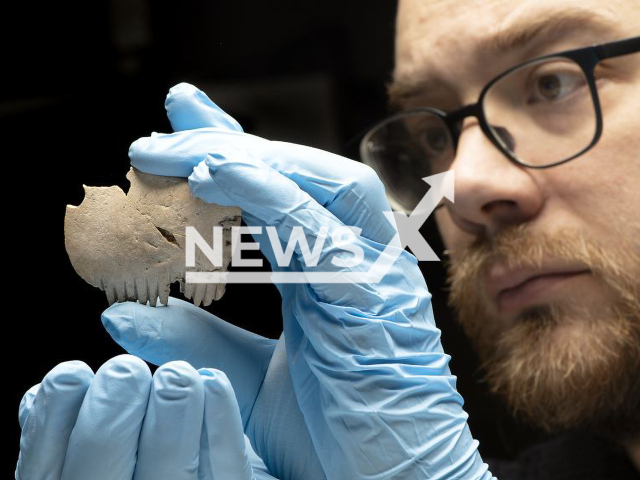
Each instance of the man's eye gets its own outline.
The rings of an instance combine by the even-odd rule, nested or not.
[[[527,98],[527,103],[532,104],[546,102],[556,102],[561,100],[587,85],[587,81],[582,72],[576,71],[555,71],[551,72],[545,72],[535,75],[532,79]]]
[[[449,146],[449,137],[447,133],[444,128],[438,127],[431,127],[426,129],[423,138],[426,145],[433,153],[439,154],[444,152]]]

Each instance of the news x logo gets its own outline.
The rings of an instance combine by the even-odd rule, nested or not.
[[[231,266],[257,268],[262,266],[262,260],[242,258],[242,251],[259,249],[260,245],[255,242],[242,242],[241,234],[261,235],[265,233],[278,266],[284,268],[290,266],[294,253],[297,247],[307,271],[240,271],[226,272],[220,271],[204,272],[186,271],[186,283],[379,283],[407,245],[419,261],[439,261],[438,257],[418,231],[444,197],[454,203],[454,171],[447,172],[423,178],[430,188],[409,216],[400,211],[383,212],[388,219],[396,224],[398,232],[366,272],[356,268],[363,262],[365,254],[358,241],[359,228],[345,226],[329,231],[329,227],[321,227],[319,232],[309,232],[315,240],[313,246],[309,246],[308,236],[301,227],[293,227],[285,248],[275,226],[232,227],[231,238]],[[186,227],[186,268],[195,267],[196,246],[217,269],[223,266],[224,227],[214,227],[212,246],[207,242],[194,227]],[[329,261],[338,269],[334,271],[316,271],[324,247],[329,237],[331,241],[332,252],[336,252]],[[346,256],[340,252],[348,252]]]

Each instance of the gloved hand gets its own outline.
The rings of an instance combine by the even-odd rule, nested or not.
[[[331,263],[336,256],[348,262],[352,255],[342,250],[343,245],[328,236],[316,267],[306,266],[298,243],[291,267],[279,267],[266,235],[254,235],[275,271],[297,271],[310,276],[318,272],[349,274],[371,270],[383,251],[391,262],[381,282],[341,283],[277,284],[282,296],[287,360],[295,396],[326,477],[339,479],[490,478],[469,431],[462,405],[432,314],[430,296],[414,257],[401,250],[394,225],[383,213],[390,210],[381,184],[370,168],[313,148],[266,140],[243,133],[237,124],[194,87],[182,84],[171,90],[166,103],[169,117],[177,133],[140,139],[131,146],[130,155],[133,166],[147,173],[188,177],[192,193],[208,202],[242,207],[247,225],[275,228],[285,246],[294,227],[302,227],[310,246],[322,229],[333,231],[346,225],[361,228],[353,244],[361,249],[363,260],[357,265]],[[183,345],[172,351],[174,341],[201,339],[192,346],[201,353],[204,340],[189,329],[205,332],[194,319],[165,336],[164,325],[177,326],[184,317],[198,316],[184,308],[153,308],[131,303],[115,305],[104,313],[104,322],[115,337],[124,330],[134,339],[132,353],[155,349],[144,345],[145,338],[161,339],[161,356],[190,352]],[[217,348],[208,354],[208,365],[225,370],[236,392],[245,428],[254,422],[260,432],[277,431],[279,414],[269,414],[269,402],[260,405],[261,394],[268,386],[269,375],[262,376],[269,356],[252,368],[245,341],[219,343],[220,335],[211,337]],[[268,444],[263,445],[248,430],[247,435],[269,468],[271,460],[286,467],[299,461],[294,455],[271,459]],[[300,428],[292,434],[304,438]],[[146,327],[154,331],[147,338]]]
[[[65,362],[52,369],[41,382],[26,393],[20,405],[21,447],[15,478],[22,480],[128,480],[226,480],[273,479],[243,436],[241,420],[233,389],[224,373],[213,369],[196,370],[187,363],[178,361],[160,366],[152,377],[144,361],[129,355],[121,355],[108,361],[94,374],[85,363],[77,361]]]
[[[132,354],[158,365],[177,360],[183,360],[198,369],[208,366],[225,372],[234,389],[245,433],[256,452],[264,461],[268,472],[281,480],[320,480],[325,478],[307,428],[297,403],[287,364],[284,336],[278,341],[265,338],[230,324],[188,302],[169,297],[169,306],[153,308],[135,302],[115,303],[102,314],[103,324],[115,341]]]

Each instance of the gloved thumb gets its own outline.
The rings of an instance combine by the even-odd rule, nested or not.
[[[175,132],[208,127],[217,127],[222,129],[243,132],[242,128],[238,122],[212,102],[206,94],[196,87],[188,83],[180,83],[170,89],[165,101],[165,108],[172,127]]]
[[[245,426],[263,380],[277,342],[235,326],[190,303],[170,297],[167,306],[153,307],[134,302],[116,303],[104,311],[101,318],[105,328],[112,338],[128,352],[156,365],[160,365],[177,360],[186,361],[196,369],[213,368],[224,371],[235,390]]]
[[[28,416],[32,408],[35,397],[40,388],[40,382],[30,388],[24,395],[20,403],[19,408],[19,423],[21,428],[24,428],[25,423]]]

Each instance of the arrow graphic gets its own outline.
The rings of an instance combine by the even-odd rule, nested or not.
[[[397,227],[402,247],[410,246],[412,252],[419,261],[439,261],[438,257],[419,232],[419,230],[443,198],[447,198],[453,203],[455,199],[454,194],[454,171],[450,170],[442,173],[422,178],[422,180],[431,186],[427,193],[420,201],[408,217],[405,212],[393,211],[384,214],[392,215]]]
[[[442,173],[422,178],[423,181],[431,186],[426,195],[420,201],[411,213],[410,217],[422,225],[431,214],[442,199],[447,197],[453,204],[454,200],[454,171],[450,170]]]

